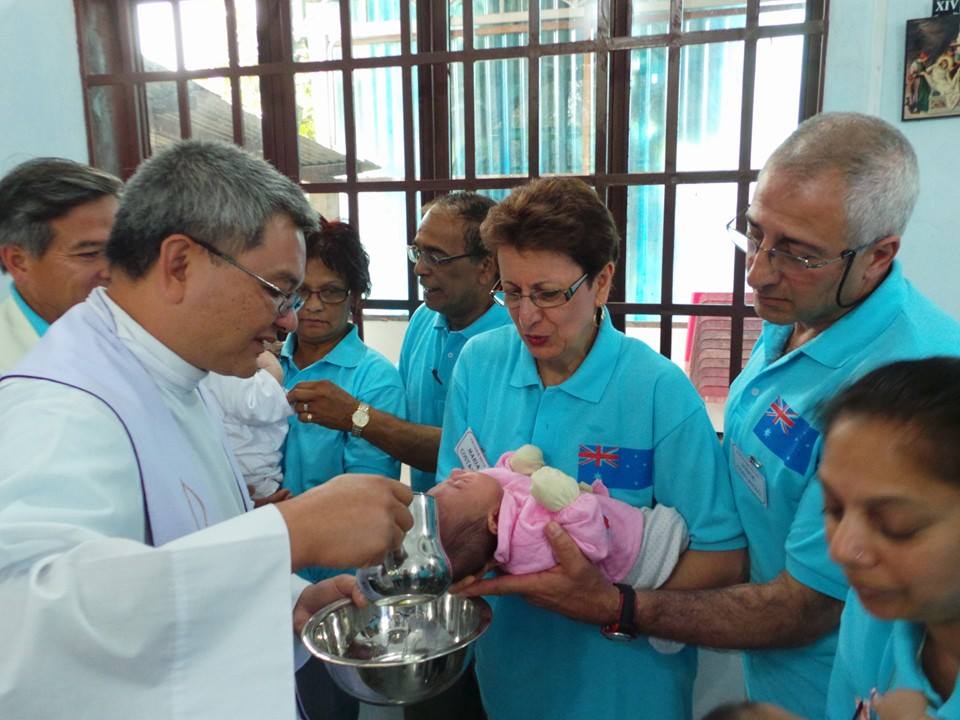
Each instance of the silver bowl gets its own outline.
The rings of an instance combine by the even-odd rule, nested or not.
[[[469,664],[472,654],[472,644],[488,627],[493,616],[490,607],[483,598],[464,598],[448,594],[438,597],[412,596],[393,598],[360,609],[347,598],[334,603],[312,615],[301,631],[302,641],[312,654],[324,661],[332,678],[344,691],[362,701],[382,705],[406,705],[431,698],[451,686]]]

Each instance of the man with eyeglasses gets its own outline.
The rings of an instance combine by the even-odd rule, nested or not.
[[[411,467],[411,484],[415,491],[424,492],[436,484],[435,473],[448,381],[465,342],[477,334],[511,322],[503,307],[492,302],[490,292],[498,277],[496,260],[480,243],[479,227],[494,201],[475,192],[457,192],[438,198],[428,205],[414,242],[406,250],[423,290],[424,302],[412,316],[400,350],[399,371],[405,387],[408,420],[362,401],[327,380],[311,384],[309,393],[297,388],[289,396],[298,412],[306,404],[315,422],[357,435]],[[405,718],[446,718],[456,713],[461,720],[484,717],[472,669],[452,688],[433,700],[405,708]]]
[[[317,218],[298,187],[263,161],[232,145],[184,140],[143,163],[126,188],[107,247],[111,281],[61,317],[0,385],[0,634],[11,649],[0,669],[0,706],[5,717],[295,717],[294,679],[296,631],[321,606],[354,592],[354,580],[346,575],[311,586],[290,573],[309,564],[352,568],[383,556],[412,524],[409,489],[387,478],[368,476],[335,479],[286,502],[254,510],[211,399],[199,384],[209,371],[249,378],[265,343],[295,328],[304,271],[304,232]]]
[[[490,292],[499,277],[496,259],[481,245],[479,226],[496,202],[485,196],[470,192],[456,192],[438,198],[428,205],[414,241],[408,248],[408,257],[423,289],[424,302],[412,316],[402,344],[399,366],[407,397],[408,413],[414,432],[423,442],[424,457],[411,464],[411,482],[414,490],[424,492],[436,484],[435,472],[448,387],[453,368],[466,342],[477,334],[511,323],[503,307],[491,301]],[[462,720],[479,720],[485,716],[472,664],[461,679],[449,690],[434,699],[405,709],[405,720],[434,720],[456,716]]]
[[[70,160],[57,158],[37,158],[20,164],[0,180],[0,272],[9,273],[12,279],[11,295],[0,304],[0,372],[7,370],[34,345],[52,323],[74,305],[84,300],[93,288],[107,281],[107,263],[104,251],[116,211],[122,182],[108,173]]]
[[[496,259],[482,246],[478,229],[495,201],[476,193],[456,192],[436,199],[428,207],[413,244],[408,247],[408,257],[423,289],[424,304],[412,315],[401,350],[399,368],[406,387],[409,417],[415,422],[432,428],[431,462],[411,471],[411,481],[415,491],[425,491],[436,483],[435,466],[449,380],[460,351],[469,339],[481,333],[510,323],[509,315],[499,306],[491,302],[490,291],[498,279]]]
[[[436,485],[435,472],[449,378],[463,345],[473,336],[511,322],[505,309],[491,301],[490,291],[498,278],[496,260],[480,243],[479,226],[496,202],[475,192],[456,192],[440,197],[428,204],[413,244],[406,250],[423,290],[424,302],[413,314],[404,337],[399,358],[399,369],[406,395],[408,420],[359,402],[334,386],[328,389],[340,402],[327,402],[324,414],[333,415],[331,427],[352,429],[374,445],[409,465],[412,488],[421,493]],[[404,709],[407,720],[451,717],[455,712],[461,720],[485,717],[471,667],[456,685],[436,698]]]
[[[489,294],[498,277],[495,258],[484,249],[479,238],[479,226],[494,203],[490,198],[471,192],[455,192],[437,199],[428,205],[414,242],[406,250],[423,290],[424,302],[412,316],[401,347],[399,368],[406,392],[408,421],[362,402],[329,382],[315,384],[308,395],[295,390],[290,399],[297,403],[307,402],[315,421],[332,428],[355,433],[411,467],[411,484],[415,491],[424,492],[435,484],[435,471],[448,381],[454,365],[466,341],[477,334],[510,323],[509,316],[502,307],[493,303]]]
[[[960,353],[960,326],[913,288],[894,259],[919,190],[916,154],[899,131],[877,118],[851,113],[823,114],[804,122],[771,156],[760,175],[751,205],[729,227],[745,234],[734,240],[747,255],[748,281],[753,290],[756,312],[766,322],[749,362],[730,389],[723,433],[737,508],[749,545],[751,583],[713,590],[665,592],[638,590],[634,608],[638,632],[702,646],[743,650],[747,693],[752,700],[775,703],[805,718],[823,718],[827,687],[847,585],[839,568],[828,558],[823,526],[821,488],[814,480],[822,443],[816,408],[843,386],[873,368],[897,359]],[[582,563],[583,584],[600,583],[598,575]]]

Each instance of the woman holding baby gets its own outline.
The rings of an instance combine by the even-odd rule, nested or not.
[[[481,229],[482,242],[498,256],[501,278],[493,299],[507,307],[514,324],[474,337],[463,350],[450,383],[437,475],[446,476],[456,466],[476,470],[495,462],[502,453],[529,443],[541,448],[547,464],[588,485],[600,479],[613,498],[638,507],[674,506],[687,525],[691,542],[665,587],[712,587],[740,580],[744,541],[731,496],[725,461],[699,396],[679,369],[669,360],[614,328],[604,308],[610,292],[620,241],[613,219],[594,191],[578,179],[544,177],[519,188],[489,213]],[[477,672],[486,709],[491,719],[550,718],[651,717],[668,720],[690,717],[696,650],[639,638],[629,642],[610,642],[597,627],[615,620],[625,591],[611,584],[600,596],[585,592],[561,565],[544,572],[483,583],[484,591],[519,593],[497,598],[496,621],[477,646]]]

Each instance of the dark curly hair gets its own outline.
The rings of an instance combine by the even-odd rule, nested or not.
[[[329,221],[321,217],[319,229],[306,234],[305,239],[307,260],[318,259],[331,270],[341,276],[346,283],[351,296],[351,305],[355,317],[361,312],[363,298],[370,292],[371,286],[369,267],[369,256],[363,247],[356,229],[348,223],[337,220]]]

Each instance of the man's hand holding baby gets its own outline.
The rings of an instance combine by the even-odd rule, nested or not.
[[[545,536],[550,544],[558,564],[545,571],[523,575],[506,575],[467,583],[468,577],[455,586],[454,591],[467,596],[520,594],[533,605],[591,624],[604,625],[617,621],[620,599],[619,590],[589,561],[569,535],[555,521],[546,525]]]

